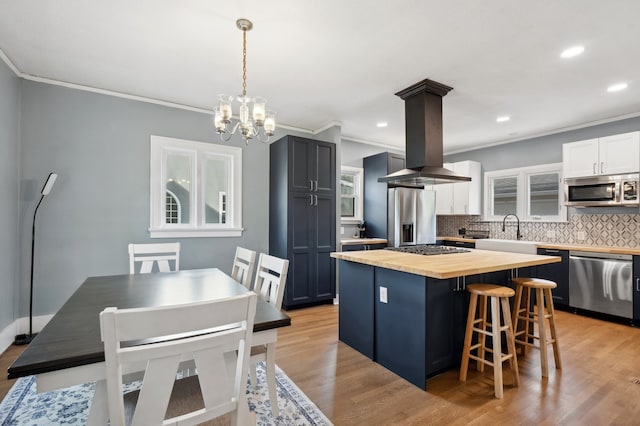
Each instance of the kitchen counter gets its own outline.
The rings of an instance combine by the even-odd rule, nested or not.
[[[417,254],[404,253],[388,250],[379,250],[348,252],[332,252],[330,256],[342,260],[395,270],[438,279],[445,279],[525,267],[560,262],[560,258],[553,256],[545,256],[470,249],[469,252],[426,256]]]
[[[376,244],[386,244],[389,242],[385,239],[377,238],[345,238],[340,240],[340,244],[343,245]]]
[[[601,246],[581,244],[550,243],[549,243],[539,243],[535,245],[540,248],[563,250],[570,250],[605,253],[618,254],[640,255],[640,247],[631,248],[627,247],[605,246]],[[439,240],[456,241],[474,243],[478,240],[474,239],[461,237],[440,236],[436,238]]]

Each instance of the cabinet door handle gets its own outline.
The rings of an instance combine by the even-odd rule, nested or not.
[[[317,206],[318,204],[318,196],[316,195],[314,195],[314,205]]]
[[[315,187],[314,191],[317,192],[318,190],[318,182],[317,180],[313,181],[315,182]]]
[[[604,162],[601,162],[600,165],[600,173],[603,174],[604,174]]]
[[[593,163],[593,174],[596,175],[597,173],[597,163]]]
[[[309,180],[309,190],[312,191],[313,191],[313,180]]]
[[[559,250],[547,249],[545,249],[545,254],[548,253],[559,253]]]
[[[309,200],[309,206],[313,206],[313,195],[309,195],[310,199]]]
[[[640,292],[640,278],[636,278],[636,291],[639,292]]]

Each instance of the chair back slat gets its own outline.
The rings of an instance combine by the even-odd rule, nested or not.
[[[251,290],[252,284],[253,271],[255,266],[256,252],[242,247],[238,246],[236,250],[231,276],[246,287]]]
[[[156,244],[128,244],[130,274],[136,274],[135,267],[137,263],[141,263],[139,273],[143,274],[152,272],[154,264],[157,264],[159,272],[164,272],[179,271],[180,243],[160,243]],[[175,265],[172,270],[170,266],[170,260]]]
[[[259,258],[254,286],[254,291],[278,309],[281,309],[288,270],[289,262],[287,259],[282,259],[267,254],[261,253]]]

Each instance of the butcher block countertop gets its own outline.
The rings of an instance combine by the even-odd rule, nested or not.
[[[539,248],[563,250],[569,250],[604,253],[619,254],[640,255],[640,247],[631,247],[603,246],[580,244],[558,243],[551,243],[537,242],[536,245]],[[456,241],[474,243],[478,240],[474,239],[461,237],[440,236],[436,239],[441,240]]]
[[[388,250],[369,250],[367,251],[343,252],[331,252],[331,257],[343,260],[380,267],[440,279],[445,279],[537,265],[560,262],[562,258],[555,256],[548,256],[512,253],[484,250],[469,250],[468,252],[436,255],[424,255],[405,253]]]

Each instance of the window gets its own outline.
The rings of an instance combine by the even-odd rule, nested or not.
[[[342,166],[340,178],[340,192],[341,198],[340,202],[341,208],[341,223],[358,223],[363,220],[363,202],[362,197],[363,189],[363,169],[354,167]]]
[[[166,199],[165,204],[167,223],[172,223],[174,224],[181,223],[181,207],[178,199],[176,195],[168,189],[166,191]]]
[[[501,220],[506,214],[517,214],[522,221],[566,221],[567,215],[563,200],[561,168],[561,163],[554,164],[496,171],[485,173],[485,220]]]
[[[242,231],[241,216],[241,174],[242,152],[240,148],[161,137],[151,135],[151,177],[150,181],[151,207],[151,220],[150,233],[152,238],[240,236]]]

